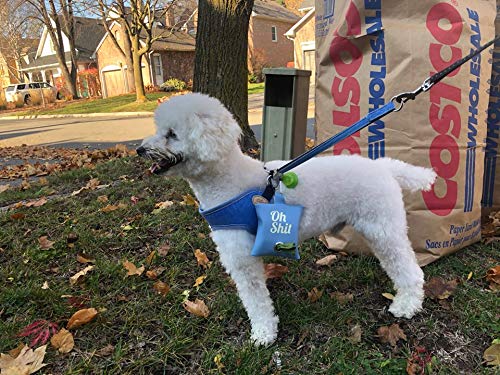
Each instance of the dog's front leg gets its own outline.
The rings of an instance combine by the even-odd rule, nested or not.
[[[277,336],[279,319],[275,314],[273,304],[266,283],[263,263],[261,259],[250,255],[255,237],[244,231],[236,230],[224,230],[211,233],[220,255],[220,260],[226,271],[232,278],[236,285],[239,296],[246,310],[251,322],[252,330],[252,339],[259,345],[268,345],[275,341]]]

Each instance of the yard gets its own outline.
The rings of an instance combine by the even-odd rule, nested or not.
[[[60,354],[48,344],[43,372],[55,374],[347,374],[455,374],[494,374],[496,369],[485,365],[482,354],[500,334],[499,301],[485,277],[487,270],[500,264],[499,245],[496,241],[476,245],[425,267],[426,280],[436,277],[449,286],[446,293],[426,299],[423,311],[412,320],[398,319],[387,313],[392,286],[374,258],[335,253],[337,259],[329,266],[318,266],[315,261],[332,253],[316,240],[302,245],[300,262],[267,258],[266,263],[278,263],[288,267],[288,272],[269,279],[268,283],[280,318],[280,333],[276,344],[266,348],[257,348],[248,343],[250,326],[234,286],[220,265],[205,223],[200,216],[187,184],[177,179],[166,179],[146,174],[147,164],[135,157],[117,158],[94,165],[93,156],[84,155],[71,160],[82,167],[55,173],[21,188],[12,188],[0,193],[0,319],[0,353],[6,353],[23,342],[27,344],[52,323],[65,328],[70,317],[79,310],[93,308],[98,315],[91,321],[72,330],[75,346],[68,354]],[[202,300],[209,309],[198,316],[186,310],[186,302]],[[403,330],[390,340],[381,327]],[[72,276],[85,269],[87,273],[78,278]],[[46,321],[35,330],[32,323]],[[18,336],[24,329],[27,337]],[[4,150],[11,155],[17,150]]]
[[[73,101],[69,103],[60,102],[45,109],[41,107],[33,107],[26,110],[5,113],[5,115],[25,116],[32,115],[53,115],[76,114],[108,113],[119,112],[153,112],[157,106],[157,99],[162,97],[171,95],[171,93],[161,92],[157,92],[147,94],[148,101],[144,103],[135,103],[135,94],[130,94],[101,99],[82,99],[77,101]],[[263,92],[264,88],[264,83],[248,83],[248,95]],[[0,115],[3,113],[0,110]]]

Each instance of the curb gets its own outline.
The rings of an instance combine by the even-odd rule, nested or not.
[[[132,117],[153,117],[153,112],[116,112],[114,113],[99,113],[77,114],[67,114],[45,115],[37,115],[35,114],[31,115],[9,116],[0,117],[0,121],[17,120],[47,119],[70,118],[89,118],[110,117],[114,117],[118,118],[123,117],[123,118]]]

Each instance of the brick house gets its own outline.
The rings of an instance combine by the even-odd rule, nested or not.
[[[293,42],[283,35],[301,18],[296,14],[271,0],[255,0],[253,9],[249,24],[249,40],[248,38],[249,49],[248,53],[249,59],[249,71],[260,71],[262,66],[273,67],[287,66],[288,62],[294,62]]]
[[[158,86],[170,78],[177,78],[187,82],[192,79],[194,62],[195,38],[187,32],[181,31],[174,31],[162,24],[158,24],[155,28],[155,34],[164,36],[153,42],[151,51],[142,58],[142,69],[144,84]],[[117,49],[108,33],[103,36],[96,50],[96,56],[99,66],[99,72],[103,97],[109,97],[128,93],[133,84],[127,80],[127,65],[125,59]],[[110,26],[110,30],[113,34],[121,48],[124,49],[124,32],[121,25],[117,22],[113,21]]]
[[[20,71],[26,75],[30,81],[41,81],[48,82],[60,88],[64,85],[60,67],[55,52],[55,46],[45,25],[35,54],[34,59],[26,59],[22,62]],[[83,72],[92,69],[97,69],[97,64],[94,55],[97,45],[105,33],[105,29],[101,20],[92,18],[82,17],[74,17],[75,27],[75,44],[77,55],[77,72]],[[65,55],[68,67],[70,67],[71,63],[69,43],[67,36],[63,32],[62,36]],[[84,97],[89,95],[88,88],[84,82],[80,82],[79,87],[79,95]]]
[[[316,72],[315,55],[315,5],[314,0],[304,0],[300,6],[299,9],[303,17],[289,29],[285,34],[285,36],[294,42],[294,66],[299,69],[312,70],[312,77],[314,77]]]

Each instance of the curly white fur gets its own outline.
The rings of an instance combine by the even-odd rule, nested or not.
[[[402,197],[402,188],[414,191],[429,189],[436,177],[434,171],[387,158],[372,160],[358,156],[326,156],[312,159],[293,170],[299,177],[299,183],[295,189],[282,188],[287,203],[303,205],[304,209],[300,227],[300,239],[304,240],[316,236],[343,223],[351,225],[366,238],[382,266],[394,283],[397,293],[389,310],[394,316],[410,318],[422,308],[424,275],[418,264],[407,235],[406,215]],[[155,159],[155,155],[168,153],[183,154],[184,160],[167,171],[164,175],[178,175],[188,180],[203,209],[215,206],[251,188],[264,188],[267,175],[263,163],[243,154],[238,145],[241,130],[230,113],[218,100],[201,94],[189,94],[175,97],[159,106],[155,114],[157,134],[144,140],[142,146],[150,158]],[[266,284],[262,259],[250,255],[255,237],[244,230],[221,230],[212,232],[211,236],[217,247],[221,262],[236,284],[239,295],[251,321],[253,339],[258,344],[270,344],[277,338],[278,320]],[[273,169],[284,163],[283,161],[267,162],[266,169]]]

